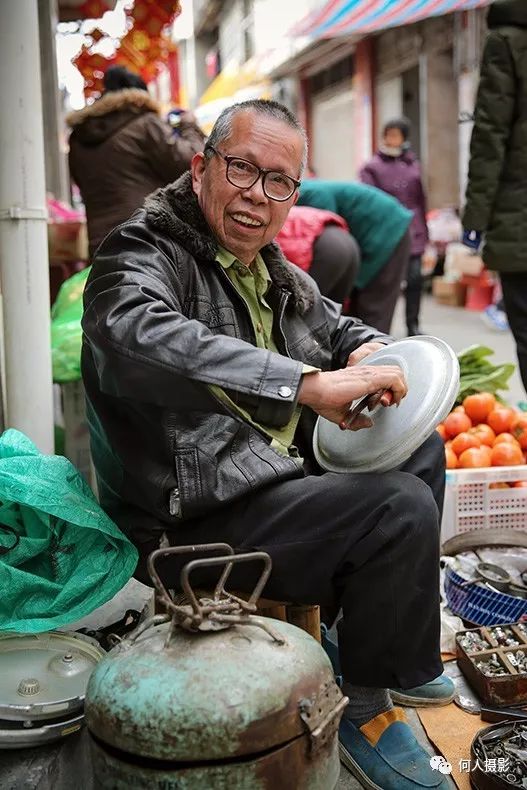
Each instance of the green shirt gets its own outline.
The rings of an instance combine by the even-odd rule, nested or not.
[[[270,276],[262,256],[258,254],[253,264],[249,267],[237,260],[235,255],[220,247],[216,257],[217,263],[222,267],[247,306],[253,326],[257,347],[279,353],[273,337],[273,313],[265,298],[271,282]],[[297,405],[289,423],[282,428],[263,426],[255,422],[247,411],[235,403],[222,388],[216,385],[209,385],[212,392],[232,409],[242,416],[245,421],[253,425],[261,432],[271,438],[271,447],[280,453],[298,458],[302,464],[293,440],[302,407]],[[311,366],[304,365],[304,373],[319,370]]]

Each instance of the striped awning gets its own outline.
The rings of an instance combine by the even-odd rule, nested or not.
[[[328,0],[323,7],[304,18],[291,32],[296,36],[308,36],[314,39],[327,38],[357,34],[362,35],[396,26],[407,25],[434,16],[438,16],[458,11],[480,8],[489,4],[490,0]]]

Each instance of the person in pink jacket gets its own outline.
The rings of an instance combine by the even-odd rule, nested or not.
[[[360,265],[361,256],[358,244],[350,233],[346,221],[339,215],[329,211],[306,206],[294,206],[290,211],[285,223],[275,240],[288,260],[310,274],[316,282],[322,294],[336,302],[347,305]]]
[[[382,143],[379,150],[360,172],[360,178],[363,183],[376,187],[396,198],[403,205],[413,213],[412,223],[410,228],[411,240],[411,247],[406,278],[406,319],[408,335],[420,335],[419,321],[422,286],[421,261],[428,238],[428,232],[426,218],[426,200],[419,161],[409,145],[410,121],[404,117],[387,122],[384,126]]]

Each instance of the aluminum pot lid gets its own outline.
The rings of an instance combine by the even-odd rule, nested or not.
[[[382,472],[396,468],[405,462],[450,412],[459,389],[459,364],[455,354],[448,344],[437,338],[429,336],[419,336],[398,341],[375,352],[361,361],[358,365],[397,365],[403,370],[408,386],[408,393],[398,407],[378,407],[368,414],[373,420],[374,424],[371,428],[358,431],[342,430],[335,424],[321,417],[317,420],[313,440],[314,453],[318,463],[324,470],[341,473]]]
[[[88,680],[94,668],[105,653],[94,639],[72,632],[48,632],[40,634],[17,634],[11,633],[0,635],[0,719],[15,720],[36,720],[52,718],[82,707]]]

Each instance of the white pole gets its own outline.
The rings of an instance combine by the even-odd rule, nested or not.
[[[0,69],[3,99],[0,115],[0,268],[3,307],[6,405],[5,425],[23,431],[45,453],[53,453],[53,423],[49,301],[49,287],[41,83],[37,0],[18,0],[2,4],[2,20],[0,26]]]
[[[58,19],[58,0],[38,0],[38,11],[42,94],[44,98],[43,115],[46,189],[59,199],[68,202],[71,198],[68,177],[66,155],[62,149],[61,142],[62,125],[59,92],[58,71],[56,47],[56,31]]]

